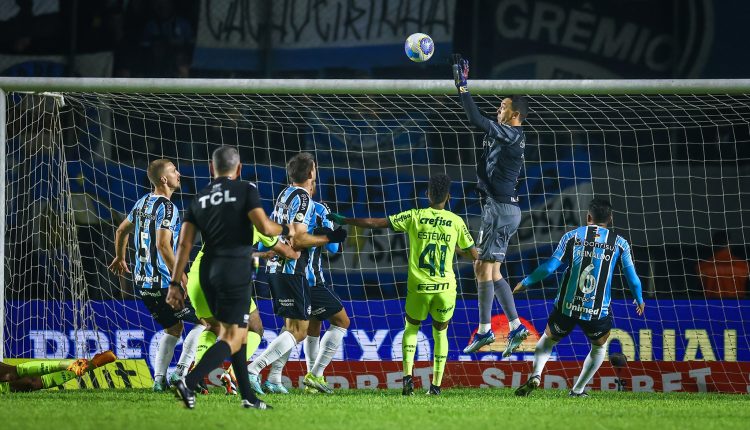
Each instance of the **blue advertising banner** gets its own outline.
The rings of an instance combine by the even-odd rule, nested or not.
[[[7,306],[5,348],[8,357],[29,358],[55,358],[87,356],[99,350],[111,349],[122,359],[147,359],[152,362],[162,333],[140,301],[99,301],[86,304],[83,311],[75,312],[71,302],[41,301],[9,302]],[[611,309],[615,319],[610,352],[624,352],[631,361],[750,361],[750,346],[746,321],[750,320],[750,308],[741,301],[713,300],[705,301],[673,300],[647,301],[646,318],[637,317],[629,300],[613,300]],[[351,326],[335,359],[350,361],[400,361],[403,330],[403,300],[371,300],[367,301],[345,301],[345,306],[351,318]],[[477,301],[459,300],[449,331],[449,360],[466,361],[478,360],[489,361],[500,360],[507,333],[507,322],[502,315],[495,315],[492,326],[499,341],[476,355],[461,355],[460,351],[465,347],[476,326]],[[538,335],[544,330],[551,303],[540,300],[518,300],[518,311],[533,334],[509,360],[531,360]],[[556,347],[556,359],[583,361],[589,351],[589,342],[580,330],[576,330]],[[277,336],[283,322],[272,314],[270,301],[261,299],[258,303],[265,329],[260,351]],[[418,335],[417,360],[431,360],[432,354],[431,327],[426,323]],[[299,360],[304,353],[300,345],[291,355],[291,360]],[[73,323],[77,319],[82,328],[75,330]]]

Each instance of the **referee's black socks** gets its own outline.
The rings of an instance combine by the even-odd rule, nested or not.
[[[248,373],[246,356],[247,352],[247,345],[243,344],[238,352],[237,352],[231,356],[231,361],[237,381],[239,391],[242,399],[247,400],[254,404],[257,400],[257,398],[250,385]]]
[[[185,383],[190,390],[195,390],[196,386],[202,381],[209,372],[216,368],[221,366],[224,361],[231,353],[230,345],[224,341],[218,341],[208,349],[199,363],[195,367],[185,378]],[[248,385],[249,381],[246,375],[245,380]]]

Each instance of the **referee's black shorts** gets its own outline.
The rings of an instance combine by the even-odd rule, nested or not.
[[[237,324],[241,327],[246,327],[249,319],[248,311],[252,300],[252,262],[248,254],[237,256],[220,256],[205,254],[200,262],[200,283],[209,308],[214,318],[220,322],[228,324]]]
[[[283,274],[271,273],[268,277],[270,289],[272,294],[274,313],[280,317],[298,320],[309,320],[311,312],[311,300],[310,287],[307,280],[303,275],[291,274]]]

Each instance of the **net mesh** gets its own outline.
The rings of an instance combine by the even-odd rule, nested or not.
[[[463,217],[476,235],[482,210],[476,188],[476,166],[482,133],[471,127],[454,95],[298,95],[66,93],[60,97],[13,93],[8,94],[5,326],[5,355],[14,357],[85,356],[110,347],[122,358],[153,358],[160,329],[136,298],[132,279],[116,278],[106,270],[114,252],[114,231],[138,198],[149,191],[145,168],[150,159],[173,159],[182,176],[182,188],[171,199],[184,209],[192,195],[209,181],[207,159],[218,145],[237,146],[243,163],[243,178],[257,182],[266,213],[271,213],[274,198],[286,184],[285,161],[299,151],[313,152],[320,166],[316,198],[346,216],[379,217],[425,205],[428,175],[446,171],[453,179],[449,209]],[[636,361],[750,361],[746,322],[748,214],[750,179],[750,95],[584,95],[561,96],[531,95],[526,131],[525,166],[519,186],[523,219],[501,270],[513,286],[550,255],[563,233],[585,223],[586,204],[594,195],[609,198],[614,208],[614,230],[630,241],[647,303],[645,319],[636,315],[619,268],[613,282],[614,327],[609,349]],[[407,265],[407,238],[391,231],[351,229],[342,255],[325,255],[325,274],[344,301],[353,323],[337,356],[337,370],[357,374],[356,361],[400,361]],[[500,360],[508,325],[496,304],[493,325],[499,340],[476,355],[461,354],[478,322],[475,280],[470,262],[455,263],[460,296],[449,332],[449,362]],[[535,343],[544,328],[562,271],[516,299],[520,317],[534,332],[509,360],[531,360]],[[588,352],[588,340],[578,331],[558,345],[554,358],[577,370]],[[261,349],[278,334],[282,322],[270,312],[269,293],[262,270],[255,286],[266,334]],[[420,333],[417,360],[431,360],[431,332],[426,324]],[[480,110],[492,116],[502,96],[474,96]],[[477,369],[468,364],[449,366],[448,378],[457,381]],[[301,345],[290,360],[302,358]],[[128,254],[131,265],[134,251],[130,242]]]

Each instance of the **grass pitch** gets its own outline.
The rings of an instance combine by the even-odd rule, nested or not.
[[[440,397],[427,396],[420,390],[414,397],[404,398],[395,390],[354,390],[338,392],[334,395],[304,394],[297,390],[289,395],[267,395],[263,398],[276,409],[268,411],[245,410],[240,407],[238,398],[215,392],[208,396],[198,396],[196,410],[185,410],[171,393],[155,393],[145,390],[44,391],[32,393],[16,393],[0,397],[0,429],[89,429],[104,430],[127,429],[281,429],[285,430],[332,429],[362,430],[369,429],[540,429],[696,429],[700,430],[746,428],[750,419],[750,398],[745,395],[732,395],[685,393],[635,393],[593,392],[590,398],[569,398],[566,391],[537,390],[528,398],[515,397],[511,389],[446,389]]]

